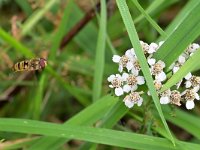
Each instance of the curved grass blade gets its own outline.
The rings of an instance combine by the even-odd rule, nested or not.
[[[161,149],[165,150],[176,149],[181,149],[186,146],[187,147],[191,149],[200,149],[200,145],[177,141],[177,146],[175,147],[166,139],[138,134],[112,130],[108,129],[96,128],[88,127],[73,125],[68,125],[64,126],[57,124],[49,123],[45,122],[28,120],[20,119],[5,119],[1,118],[0,121],[0,131],[15,132],[19,133],[32,134],[48,135],[57,138],[66,138],[82,140],[87,141],[109,145],[119,146],[120,147],[136,149],[145,149],[148,147],[149,150]]]
[[[42,102],[43,98],[44,90],[45,81],[48,80],[45,78],[47,78],[46,74],[43,73],[43,75],[42,73],[39,79],[39,81],[36,91],[36,93],[33,98],[33,103],[32,107],[33,117],[34,120],[38,120],[40,118],[41,112],[42,108],[41,110]]]
[[[150,14],[162,5],[165,1],[166,0],[154,0],[148,7],[145,11],[147,14]],[[134,21],[135,24],[141,21],[144,17],[144,15],[140,14]]]
[[[173,19],[173,20],[169,25],[165,31],[168,35],[172,34],[177,27],[178,26],[182,23],[182,22],[187,16],[190,12],[199,2],[199,1],[194,0],[190,0],[181,10],[179,14],[177,15],[175,19]],[[163,40],[166,38],[162,36],[160,36],[158,40],[159,41]]]
[[[106,15],[107,17],[106,10],[106,4],[105,0],[102,0],[101,3],[101,8],[100,23],[100,27],[98,37],[97,46],[96,50],[95,63],[94,67],[95,69],[94,73],[93,88],[93,96],[92,94],[93,101],[95,101],[100,98],[102,86],[103,75],[105,59],[105,54],[106,38],[106,28],[107,20]]]
[[[175,142],[173,136],[172,136],[163,114],[161,107],[159,103],[159,99],[155,88],[154,86],[152,77],[149,71],[149,67],[141,47],[137,33],[132,19],[127,5],[125,1],[117,0],[117,4],[121,14],[123,20],[128,33],[129,37],[134,48],[137,56],[143,73],[147,83],[147,85],[151,94],[156,107],[167,132],[168,132],[170,139],[175,146]]]
[[[31,15],[32,11],[33,11],[28,1],[26,1],[16,0],[15,2],[20,6],[23,11],[27,16]]]
[[[34,26],[41,18],[42,20],[42,18],[47,11],[49,11],[50,8],[56,4],[54,3],[58,3],[60,1],[55,0],[51,0],[47,2],[45,6],[38,10],[37,10],[34,12],[32,14],[26,21],[23,25],[22,28],[22,35],[26,35]]]
[[[169,67],[178,57],[186,48],[189,44],[195,40],[200,34],[200,15],[199,11],[200,7],[200,1],[193,7],[191,7],[191,8],[187,15],[180,24],[179,23],[177,27],[176,25],[174,32],[169,35],[164,43],[159,49],[155,55],[154,55],[157,60],[159,59],[164,61],[166,65],[166,67]]]
[[[49,56],[50,61],[51,59],[53,62],[56,57],[56,52],[58,51],[61,41],[63,37],[66,33],[67,29],[66,26],[69,21],[69,17],[71,13],[72,8],[70,7],[72,7],[72,3],[73,1],[71,0],[67,2],[69,3],[68,4],[65,9],[63,15],[62,19],[60,23],[57,31],[53,37],[52,40],[52,45]]]
[[[2,39],[13,47],[19,52],[23,54],[26,58],[30,58],[34,57],[34,53],[32,52],[27,48],[19,42],[5,31],[0,27],[0,38],[2,38]]]
[[[149,22],[160,34],[162,36],[167,37],[167,35],[162,29],[161,27],[160,29],[160,27],[148,14],[141,6],[138,2],[137,0],[132,0],[132,1],[134,4],[142,14]]]
[[[94,124],[97,120],[101,119],[107,112],[110,108],[118,102],[116,98],[114,98],[109,95],[108,95],[104,97],[95,102],[79,113],[73,117],[69,120],[64,123],[63,126],[68,125],[90,125]],[[66,138],[61,138],[49,137],[45,136],[47,137],[43,137],[37,142],[30,147],[29,150],[37,150],[38,146],[39,147],[42,149],[57,149],[67,141],[70,139]]]
[[[200,127],[199,125],[200,119],[199,117],[192,114],[190,113],[192,112],[186,112],[180,109],[175,109],[174,115],[173,116],[171,115],[170,114],[171,109],[169,107],[165,107],[164,111],[166,112],[165,115],[166,119],[172,123],[183,129],[187,131],[193,135],[197,138],[200,139],[200,135],[199,133]]]

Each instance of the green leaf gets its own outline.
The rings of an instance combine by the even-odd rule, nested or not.
[[[39,9],[32,13],[32,14],[26,21],[23,25],[22,28],[22,33],[20,34],[25,35],[34,27],[34,26],[41,18],[42,20],[42,18],[46,12],[50,10],[52,6],[53,6],[60,1],[54,0],[49,0],[45,5],[45,6]]]
[[[100,119],[106,114],[110,107],[111,107],[117,103],[117,99],[112,97],[109,95],[107,95],[95,102],[93,104],[86,108],[82,111],[63,124],[63,126],[68,125],[91,125],[95,123],[96,121]],[[55,149],[64,144],[69,139],[63,138],[47,137],[43,137],[43,138],[34,144],[29,150],[35,150],[39,147],[42,149],[48,149],[50,148]]]
[[[14,47],[17,51],[25,56],[25,57],[30,58],[34,57],[34,53],[27,48],[19,42],[5,31],[0,27],[0,36],[3,40],[9,44],[10,44],[10,46]]]
[[[167,132],[168,132],[171,141],[175,144],[175,142],[170,132],[169,128],[163,115],[163,113],[160,105],[158,96],[156,90],[154,86],[152,77],[149,71],[149,67],[148,65],[142,49],[141,47],[137,33],[127,5],[125,1],[117,0],[117,4],[121,14],[123,20],[128,33],[130,39],[136,54],[141,67],[143,73],[147,83],[147,85],[151,94],[156,107],[163,123]]]
[[[52,40],[52,46],[50,51],[49,58],[50,60],[54,61],[55,57],[56,59],[56,54],[59,49],[60,44],[62,39],[66,33],[67,30],[66,25],[69,21],[69,17],[71,13],[72,7],[71,9],[72,4],[72,0],[70,0],[64,11],[62,19],[60,23],[57,31],[53,37]]]
[[[149,22],[154,28],[155,29],[160,33],[160,35],[164,36],[165,38],[167,35],[162,29],[161,27],[160,29],[160,27],[148,14],[141,6],[138,2],[137,0],[132,0],[132,1],[138,9]]]
[[[188,1],[186,5],[182,8],[176,17],[169,25],[165,31],[168,35],[170,35],[176,30],[177,26],[179,26],[188,15],[199,2],[200,1],[195,0],[192,0]],[[163,36],[159,37],[159,41],[166,39],[164,38],[166,37]]]
[[[26,14],[28,16],[32,13],[32,9],[30,5],[29,6],[29,2],[25,0],[25,1],[18,0],[14,1],[17,3]]]
[[[147,14],[150,14],[155,11],[158,10],[159,7],[162,7],[160,6],[164,4],[163,3],[166,1],[164,0],[154,0],[148,7],[145,11]],[[135,24],[139,22],[143,19],[144,19],[145,16],[142,14],[140,14],[134,21]]]
[[[94,64],[95,69],[94,73],[93,88],[93,96],[92,94],[93,101],[95,101],[100,98],[102,86],[103,75],[105,59],[105,55],[106,37],[106,26],[107,22],[106,13],[106,4],[105,0],[102,0],[101,3],[101,10],[100,27],[98,35],[98,39],[97,43],[95,59],[95,66]]]
[[[19,133],[34,134],[46,135],[55,137],[60,138],[64,138],[75,139],[97,143],[122,147],[126,148],[139,149],[145,149],[148,147],[149,150],[161,149],[165,150],[172,149],[181,149],[186,146],[187,147],[191,149],[199,149],[200,145],[196,144],[192,144],[184,142],[178,142],[177,140],[178,146],[174,147],[168,140],[161,138],[138,134],[112,130],[108,129],[88,127],[81,126],[75,125],[68,125],[64,126],[57,124],[49,123],[45,122],[20,119],[6,119],[2,118],[1,120],[0,118],[0,131],[15,132]]]
[[[159,49],[155,55],[154,55],[157,61],[159,59],[164,61],[166,65],[166,67],[168,67],[175,61],[191,42],[192,42],[199,36],[200,32],[200,15],[199,11],[200,7],[200,0],[199,3],[195,5],[195,7],[190,9],[190,11],[180,24],[177,25],[179,26],[176,26],[174,31],[167,37],[165,42],[164,43]]]
[[[39,79],[39,83],[38,86],[36,90],[36,93],[33,97],[33,105],[32,105],[33,119],[35,119],[36,120],[40,118],[42,108],[41,105],[42,107],[42,102],[43,98],[44,90],[45,81],[47,77],[47,75],[43,73],[43,75],[42,73]]]
[[[175,115],[171,115],[171,114],[170,110],[171,111],[170,107],[165,107],[165,116],[167,120],[188,132],[195,136],[196,138],[200,139],[200,135],[199,133],[200,127],[199,125],[200,119],[199,117],[195,115],[190,112],[186,112],[180,109],[176,108],[173,113]]]

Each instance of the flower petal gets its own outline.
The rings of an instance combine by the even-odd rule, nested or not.
[[[126,84],[126,85],[123,86],[123,91],[127,93],[131,91],[131,86],[130,86]]]
[[[190,81],[186,81],[185,83],[185,87],[188,88],[189,88],[193,85],[192,84]]]
[[[106,79],[110,82],[112,82],[115,77],[115,75],[111,75]]]
[[[149,48],[148,53],[151,54],[155,52],[156,52],[156,51],[158,47],[159,46],[155,43],[151,43],[149,46]]]
[[[133,57],[134,56],[132,51],[130,50],[132,49],[128,49],[125,53],[125,54],[127,57],[132,59]]]
[[[141,97],[139,101],[137,103],[138,106],[141,106],[143,102],[143,98]]]
[[[120,86],[119,88],[115,88],[115,92],[116,96],[120,96],[124,94],[123,90]]]
[[[123,71],[123,66],[121,65],[119,65],[118,71],[121,72]]]
[[[189,72],[184,78],[187,80],[189,80],[192,76],[193,75]]]
[[[160,99],[160,103],[163,104],[168,104],[170,101],[169,97],[165,96],[167,97],[161,97]]]
[[[195,101],[187,101],[186,104],[186,108],[189,109],[193,109],[195,105],[194,102]]]
[[[136,78],[137,80],[137,84],[141,85],[145,83],[144,77],[142,76],[137,76]]]
[[[199,95],[195,92],[195,99],[199,100],[200,99]]]
[[[133,67],[131,71],[132,74],[136,76],[139,74],[139,70],[135,69],[135,67]]]
[[[122,76],[122,80],[125,81],[126,81],[129,76],[129,74],[127,73],[123,73]]]
[[[181,65],[182,64],[185,62],[186,58],[183,56],[179,56],[178,61]]]
[[[155,64],[156,60],[154,58],[150,58],[149,60],[148,58],[148,64],[151,66]]]
[[[173,74],[175,74],[180,68],[181,67],[175,66],[173,68]]]
[[[133,91],[137,90],[138,86],[136,85],[132,85],[131,87],[131,91]]]
[[[165,67],[165,63],[163,61],[159,60],[158,62],[162,67],[163,69]]]
[[[163,81],[166,79],[166,74],[163,72],[159,73],[159,74],[155,76],[155,79],[162,82]]]
[[[124,100],[125,104],[128,108],[132,108],[134,105],[134,103],[129,100],[125,100],[125,102]]]
[[[110,88],[113,88],[113,85],[109,85]]]
[[[116,74],[117,79],[118,78],[121,78],[121,75],[120,74]]]
[[[126,65],[127,70],[130,71],[134,66],[133,67],[133,62],[131,61],[129,61]]]
[[[114,61],[112,62],[119,63],[121,58],[119,55],[113,55],[112,60]]]
[[[198,92],[200,88],[199,84],[197,87],[196,85],[193,89],[194,92]]]

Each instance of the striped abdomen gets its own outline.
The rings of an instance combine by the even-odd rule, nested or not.
[[[26,60],[24,61],[19,62],[15,64],[14,63],[13,69],[15,72],[20,71],[28,71],[29,70],[30,62],[31,61]]]

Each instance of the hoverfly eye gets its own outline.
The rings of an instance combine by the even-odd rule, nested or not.
[[[46,60],[42,58],[41,58],[39,63],[42,69],[43,68],[46,66]]]

